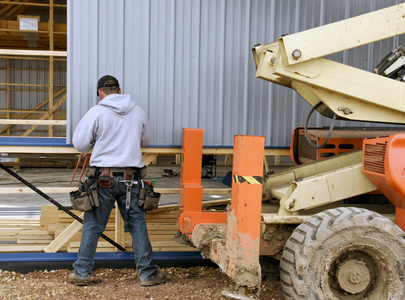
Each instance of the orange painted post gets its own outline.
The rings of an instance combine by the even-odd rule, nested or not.
[[[183,128],[181,163],[181,169],[179,209],[179,216],[184,212],[202,212],[202,204],[203,188],[201,184],[202,153],[203,143],[203,129],[195,129]]]
[[[244,285],[248,282],[250,287],[259,287],[261,282],[261,271],[259,263],[261,215],[263,168],[264,146],[265,137],[260,136],[235,136],[234,144],[233,174],[231,207],[228,213],[227,220],[227,231],[226,248],[228,252],[229,258],[228,266],[226,272],[234,280]]]
[[[396,224],[403,230],[401,231],[405,231],[405,209],[397,207],[396,208]]]
[[[180,231],[191,239],[195,228],[200,224],[220,224],[224,225],[226,221],[226,213],[222,212],[203,212],[202,208],[203,188],[201,184],[202,155],[203,141],[203,129],[183,129],[183,139],[182,144],[180,189],[179,210],[178,225]]]

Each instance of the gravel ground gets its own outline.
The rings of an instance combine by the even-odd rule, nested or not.
[[[202,266],[198,267],[183,268],[179,267],[165,268],[160,269],[169,276],[166,284],[150,287],[140,287],[138,273],[132,269],[98,269],[93,273],[93,278],[101,279],[102,283],[93,283],[85,287],[72,285],[66,282],[67,275],[73,271],[65,269],[37,271],[25,274],[0,270],[0,299],[51,299],[55,300],[70,299],[103,299],[107,300],[114,299],[122,300],[127,299],[202,299],[231,299],[222,295],[222,291],[235,291],[235,286],[230,279],[217,268]],[[280,283],[273,281],[263,281],[259,299],[275,300],[284,299]]]

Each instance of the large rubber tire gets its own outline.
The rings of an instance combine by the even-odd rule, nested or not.
[[[405,267],[405,233],[396,225],[388,219],[374,212],[357,208],[335,208],[316,214],[298,226],[286,243],[280,264],[280,278],[286,299],[323,299],[327,300],[338,299],[350,300],[365,299],[404,299],[405,289],[404,271]]]

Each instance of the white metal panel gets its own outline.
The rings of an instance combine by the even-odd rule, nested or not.
[[[255,68],[251,53],[252,46],[257,43],[263,44],[277,40],[283,34],[289,34],[312,28],[403,2],[398,0],[350,0],[338,1],[316,0],[148,0],[92,0],[86,1],[68,0],[68,98],[69,102],[68,127],[68,141],[80,119],[97,100],[95,89],[98,78],[106,74],[115,75],[120,82],[124,93],[129,93],[148,114],[151,126],[152,145],[180,145],[182,127],[204,128],[204,144],[212,146],[232,146],[234,134],[266,135],[266,146],[289,146],[292,129],[303,125],[310,107],[295,91],[255,78]],[[331,55],[331,59],[370,71],[393,48],[405,42],[402,36]],[[330,120],[314,114],[310,126],[328,125]],[[337,122],[341,126],[366,125],[358,122]]]

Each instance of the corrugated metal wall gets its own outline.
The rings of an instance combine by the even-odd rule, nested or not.
[[[274,41],[284,33],[294,33],[403,2],[398,0],[230,0],[99,0],[68,0],[68,142],[80,119],[97,100],[95,88],[99,77],[106,74],[115,75],[120,81],[124,93],[129,93],[147,113],[150,119],[152,135],[151,145],[180,145],[182,127],[204,128],[204,144],[211,146],[231,146],[234,134],[266,135],[266,146],[289,146],[292,129],[303,125],[310,107],[295,91],[255,78],[255,69],[251,51],[252,46],[257,43],[265,44]],[[405,44],[402,36],[333,55],[329,58],[357,67],[371,71],[381,58],[399,44]],[[328,125],[331,120],[313,116],[310,126]],[[339,122],[340,126],[354,126],[355,122]]]

